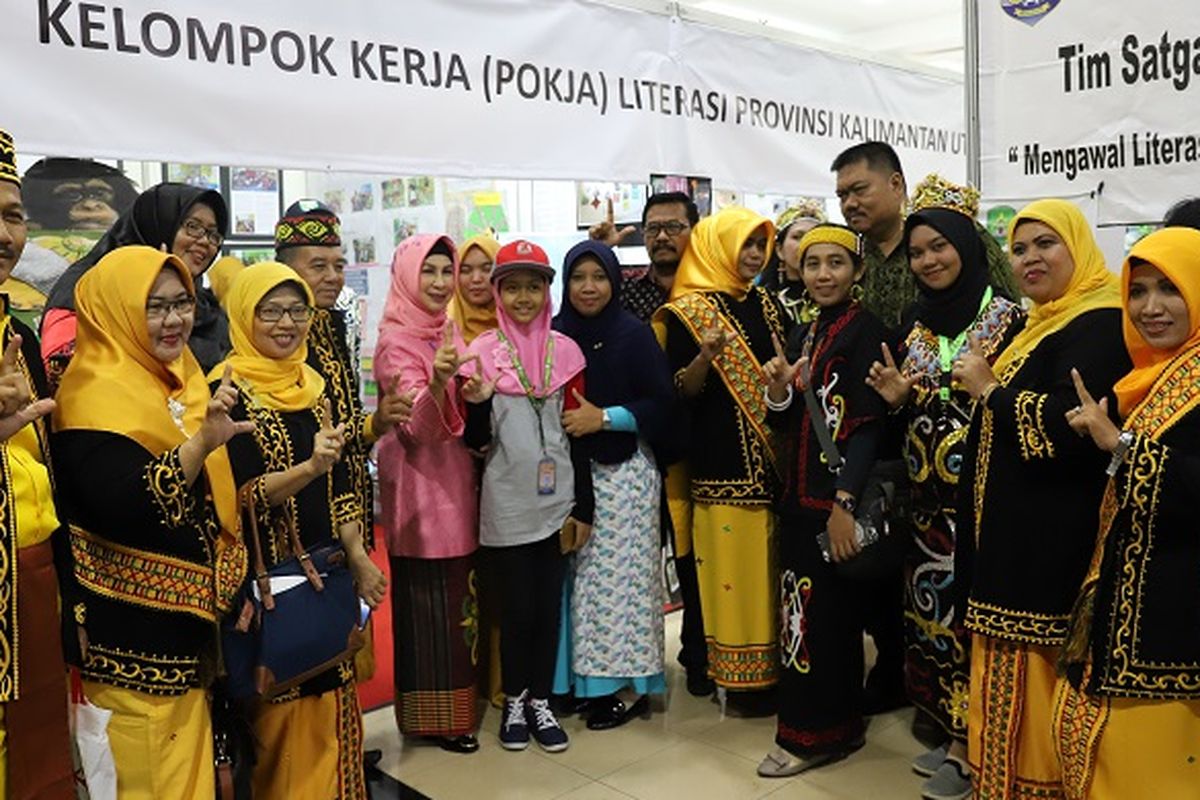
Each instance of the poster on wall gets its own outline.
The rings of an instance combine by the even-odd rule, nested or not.
[[[682,192],[689,195],[696,204],[700,217],[709,216],[713,211],[713,197],[712,180],[708,178],[695,176],[654,174],[650,176],[651,194],[657,194],[667,192]]]
[[[646,200],[646,186],[641,184],[602,182],[578,182],[576,207],[577,227],[582,230],[586,229],[606,219],[608,203],[612,203],[613,220],[617,225],[640,223],[642,210]]]
[[[280,175],[278,170],[262,168],[231,168],[229,200],[231,236],[272,236],[275,224],[282,212],[280,194]]]
[[[220,167],[216,165],[204,165],[167,163],[165,167],[164,179],[169,182],[180,183],[206,190],[221,191]]]
[[[1200,100],[1200,20],[1194,0],[1142,0],[1135,5],[1119,0],[1080,2],[985,0],[979,3],[981,162],[983,195],[997,199],[1056,196],[1075,197],[1094,195],[1100,225],[1158,221],[1174,201],[1196,194],[1200,162],[1200,132],[1195,111]]]

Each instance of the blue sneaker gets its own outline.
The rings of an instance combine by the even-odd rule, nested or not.
[[[545,752],[560,752],[566,750],[570,744],[568,736],[559,723],[550,707],[547,699],[530,699],[526,705],[526,723],[532,730],[533,738]]]
[[[527,698],[527,691],[523,691],[520,695],[514,697],[510,696],[506,697],[503,712],[503,720],[499,736],[500,745],[505,749],[515,751],[527,749],[529,741],[529,731],[527,723],[525,710]]]

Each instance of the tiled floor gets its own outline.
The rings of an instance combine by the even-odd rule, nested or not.
[[[366,747],[385,751],[380,769],[434,800],[493,798],[500,800],[674,800],[735,800],[768,797],[778,800],[881,800],[919,798],[920,778],[911,772],[909,764],[924,749],[909,733],[912,709],[873,718],[865,747],[845,761],[790,779],[762,779],[754,772],[759,759],[773,746],[774,718],[722,718],[714,700],[694,698],[686,692],[683,671],[675,662],[673,648],[668,663],[669,696],[648,720],[636,719],[615,731],[589,732],[576,716],[562,720],[571,737],[571,748],[560,754],[545,754],[533,744],[524,752],[506,752],[497,743],[498,711],[489,707],[480,732],[481,751],[467,756],[447,753],[434,746],[402,743],[389,707],[366,716]],[[679,614],[668,615],[668,642],[677,645]]]

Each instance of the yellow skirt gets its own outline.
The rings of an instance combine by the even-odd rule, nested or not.
[[[188,800],[215,796],[213,745],[209,701],[205,690],[194,689],[181,696],[158,696],[90,681],[83,681],[84,694],[92,704],[113,712],[107,729],[118,780],[118,796],[123,800]]]
[[[1051,800],[1064,797],[1061,774],[1051,726],[1052,704],[1056,683],[1055,659],[1058,649],[1016,643],[975,635],[972,642],[968,720],[968,759],[972,770],[976,800]]]
[[[1068,681],[1060,678],[1055,695],[1053,717],[1054,730],[1068,800],[1122,800],[1144,796],[1185,800],[1196,800],[1200,795],[1200,700],[1147,700],[1090,696],[1072,687]]]
[[[279,703],[264,703],[255,717],[254,728],[259,747],[253,776],[254,796],[260,798],[287,798],[291,800],[367,800],[363,766],[363,739],[362,718],[355,686],[351,683],[332,691]]]
[[[693,509],[692,535],[705,632],[708,649],[709,674],[718,685],[735,690],[750,690],[770,687],[778,681],[777,581],[772,550],[773,521],[770,510],[764,507],[752,508],[696,503]]]

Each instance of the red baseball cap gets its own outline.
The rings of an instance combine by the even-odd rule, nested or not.
[[[495,257],[490,279],[492,283],[496,283],[505,276],[521,270],[533,271],[544,276],[549,283],[553,278],[556,272],[550,265],[546,252],[539,246],[526,240],[516,240],[501,247]]]

